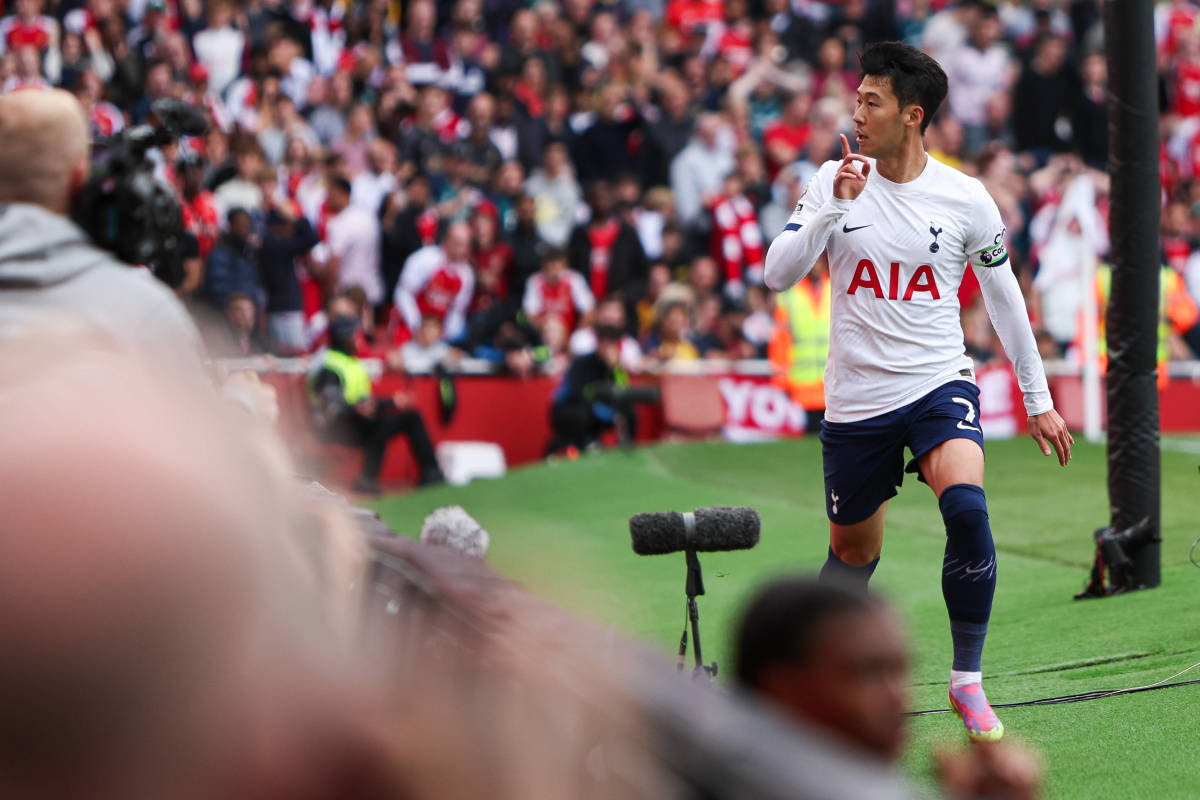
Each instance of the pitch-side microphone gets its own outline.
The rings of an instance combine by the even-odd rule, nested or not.
[[[662,512],[640,513],[630,517],[630,530],[634,552],[639,555],[655,555],[687,550],[702,552],[747,549],[756,545],[760,537],[761,520],[755,508],[719,506],[697,509],[693,512]]]

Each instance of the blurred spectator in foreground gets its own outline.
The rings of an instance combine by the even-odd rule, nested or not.
[[[364,450],[364,460],[353,490],[368,494],[377,494],[381,491],[378,481],[387,447],[391,439],[402,434],[406,436],[419,470],[418,486],[439,483],[443,480],[422,416],[415,408],[411,393],[397,392],[390,398],[377,398],[372,395],[371,381],[366,369],[356,355],[359,320],[352,316],[336,315],[329,320],[329,344],[316,371],[309,379],[308,385],[314,422],[322,436],[341,443],[352,444]]]
[[[5,388],[0,406],[0,483],[7,535],[0,536],[0,603],[25,610],[0,622],[0,785],[7,796],[55,800],[85,796],[102,800],[304,797],[319,800],[395,797],[398,791],[381,742],[371,731],[365,663],[350,652],[361,595],[355,586],[364,556],[361,539],[340,510],[314,504],[292,478],[284,448],[259,425],[113,350],[90,330],[74,341],[61,324],[2,354]]]
[[[890,762],[900,757],[906,737],[905,713],[909,702],[909,649],[898,619],[882,600],[837,585],[799,578],[780,578],[760,589],[743,611],[735,633],[736,680],[740,686],[799,722],[813,725],[875,759]],[[1037,796],[1040,768],[1032,753],[1006,742],[976,743],[963,753],[939,752],[938,759],[950,797],[987,799],[1032,800]]]

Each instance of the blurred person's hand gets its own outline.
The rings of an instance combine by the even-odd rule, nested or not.
[[[936,767],[941,776],[946,795],[951,798],[986,798],[990,800],[1033,800],[1038,797],[1042,766],[1035,752],[1021,744],[1007,740],[996,742],[977,742],[964,749],[943,748],[934,752]]]
[[[412,391],[408,390],[400,390],[393,393],[392,400],[397,409],[404,410],[413,409],[416,405],[416,400]]]

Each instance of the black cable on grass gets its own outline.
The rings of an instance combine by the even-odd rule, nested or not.
[[[1200,661],[1160,682],[1144,686],[1113,690],[1096,690],[1060,696],[1008,703],[991,704],[993,709],[1035,706],[1088,701],[1107,697],[1196,684],[1200,684],[1200,679],[1181,681],[1170,683],[1166,682],[1195,668],[1200,666]],[[950,713],[951,709],[930,709],[907,712],[906,716],[917,716]]]

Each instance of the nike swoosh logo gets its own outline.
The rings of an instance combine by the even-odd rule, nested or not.
[[[866,227],[869,227],[873,224],[862,225],[864,226],[858,226],[851,228],[844,224],[843,227],[842,232],[846,234],[862,229]]]

